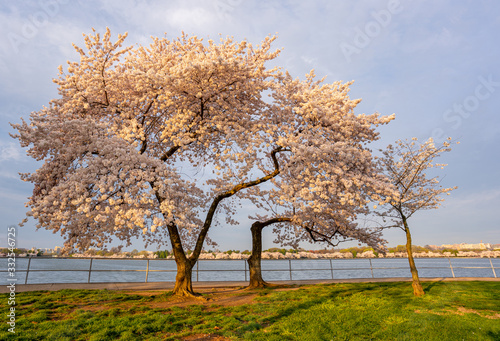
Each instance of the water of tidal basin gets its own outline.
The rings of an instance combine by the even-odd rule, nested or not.
[[[373,278],[411,277],[407,258],[383,259],[371,259],[371,269],[369,259],[309,259],[281,260],[262,260],[263,278],[268,281],[324,279],[332,279]],[[453,277],[453,272],[456,277],[494,277],[492,264],[498,276],[500,272],[500,259],[480,258],[428,258],[415,260],[421,277]],[[43,283],[87,283],[89,278],[90,259],[66,258],[32,258],[28,278],[28,284]],[[144,282],[146,278],[147,260],[143,259],[105,259],[93,258],[92,263],[92,270],[89,282]],[[243,281],[248,280],[248,267],[245,260],[200,260],[193,270],[193,281]],[[175,262],[171,260],[163,260],[155,259],[149,261],[148,282],[175,281]],[[28,258],[16,258],[16,269],[15,276],[17,284],[25,284]],[[0,284],[8,284],[12,283],[9,278],[7,258],[0,258],[1,270]]]

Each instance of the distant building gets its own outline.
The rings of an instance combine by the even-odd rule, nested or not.
[[[487,243],[486,244],[481,242],[482,243],[472,244],[463,243],[459,244],[444,244],[440,246],[441,249],[445,249],[466,250],[492,250],[492,248],[491,244]]]

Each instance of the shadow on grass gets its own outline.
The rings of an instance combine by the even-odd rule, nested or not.
[[[269,326],[302,310],[313,309],[315,306],[324,304],[327,302],[333,301],[338,298],[347,299],[358,294],[369,294],[379,290],[381,294],[395,300],[402,300],[406,301],[412,298],[404,295],[386,292],[389,289],[394,287],[394,285],[401,286],[401,283],[372,283],[360,284],[358,283],[354,285],[348,284],[326,284],[302,287],[295,291],[286,295],[281,292],[274,292],[272,288],[264,288],[260,294],[261,298],[256,301],[263,301],[263,304],[275,304],[279,302],[284,302],[284,308],[277,307],[277,313],[267,318],[263,319],[264,325]],[[294,298],[302,293],[312,296],[304,302],[304,298]],[[402,290],[396,289],[400,292]]]

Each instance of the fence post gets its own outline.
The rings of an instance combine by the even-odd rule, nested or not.
[[[448,257],[449,262],[451,271],[452,273],[453,278],[455,278],[454,270],[453,269],[450,258]]]
[[[196,280],[198,283],[199,279],[199,261],[197,261],[196,264]]]
[[[27,284],[29,272],[31,259],[33,257],[29,256],[29,258],[28,263],[26,276],[25,280],[25,284]]]
[[[372,262],[370,258],[369,259],[371,274],[372,278],[374,278],[373,267],[372,266]]]
[[[290,280],[292,280],[292,270],[291,265],[291,261],[289,258],[289,270]]]
[[[332,280],[334,279],[333,270],[332,261],[330,258],[329,262],[330,261],[331,274]]]
[[[248,261],[244,260],[245,268],[244,272],[245,274],[245,283],[247,280],[247,262]]]
[[[91,274],[92,266],[93,258],[90,258],[89,274],[88,277],[88,283],[90,283]]]
[[[497,278],[497,276],[493,265],[491,259],[491,257],[488,257],[490,262],[491,268],[493,272],[494,278]]]
[[[149,259],[147,259],[147,267],[146,272],[145,283],[149,282],[148,281],[149,265]]]

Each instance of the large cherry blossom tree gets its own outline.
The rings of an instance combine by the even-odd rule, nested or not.
[[[80,61],[69,62],[66,73],[60,66],[60,76],[55,81],[59,88],[60,97],[38,112],[31,113],[30,121],[12,125],[19,131],[15,136],[33,158],[45,162],[36,172],[23,175],[23,180],[34,183],[34,191],[27,204],[31,208],[29,212],[38,222],[38,227],[61,233],[66,239],[65,247],[85,249],[91,246],[104,247],[114,236],[129,243],[131,238],[142,233],[147,243],[171,243],[177,266],[175,293],[192,296],[191,271],[198,258],[217,210],[224,211],[221,202],[240,191],[267,181],[278,173],[275,166],[256,175],[253,170],[258,159],[262,157],[276,158],[279,148],[263,151],[261,146],[266,144],[264,129],[273,129],[266,123],[268,106],[261,96],[273,83],[275,70],[266,68],[264,64],[278,55],[278,51],[271,51],[272,37],[265,39],[260,46],[253,46],[245,41],[237,43],[230,38],[204,43],[201,39],[184,35],[178,39],[154,38],[149,47],[122,47],[126,35],[119,35],[116,42],[111,42],[110,30],[102,36],[97,33],[84,36],[86,49],[75,46],[80,55]],[[194,248],[189,258],[184,250]]]
[[[389,122],[393,118],[377,115],[354,115],[353,110],[358,101],[347,98],[349,83],[322,84],[311,74],[303,83],[276,69],[267,69],[265,63],[276,58],[279,52],[270,50],[274,37],[268,37],[257,46],[227,38],[216,42],[183,35],[178,39],[154,38],[149,46],[122,47],[127,34],[119,36],[113,43],[109,29],[103,36],[95,32],[84,36],[86,48],[74,47],[80,55],[80,61],[70,62],[55,81],[60,95],[38,112],[32,113],[29,119],[13,126],[17,131],[16,137],[32,158],[44,162],[37,171],[21,175],[23,180],[34,183],[34,191],[27,204],[39,227],[64,235],[66,248],[105,247],[115,237],[129,244],[132,238],[141,235],[148,244],[171,243],[177,266],[175,294],[193,295],[191,272],[208,238],[209,229],[221,217],[234,224],[235,198],[250,199],[259,193],[249,190],[269,182],[271,199],[292,210],[294,226],[307,226],[321,233],[332,232],[327,219],[350,220],[349,213],[330,206],[333,202],[351,207],[363,204],[367,193],[374,198],[380,181],[358,167],[370,167],[370,152],[361,145],[376,138],[373,126]],[[356,191],[366,186],[375,190]]]
[[[438,208],[444,200],[443,195],[449,195],[451,191],[458,187],[452,187],[448,188],[441,186],[439,176],[431,176],[434,168],[443,168],[447,165],[435,162],[436,158],[440,157],[443,153],[451,151],[451,137],[440,146],[436,146],[432,138],[423,143],[419,143],[417,139],[399,140],[394,145],[390,145],[383,151],[383,155],[380,159],[381,168],[396,188],[396,194],[384,205],[377,211],[383,218],[391,221],[395,227],[400,227],[406,234],[406,247],[411,274],[413,291],[415,296],[421,296],[425,294],[420,282],[412,251],[412,240],[408,220],[418,211]]]

